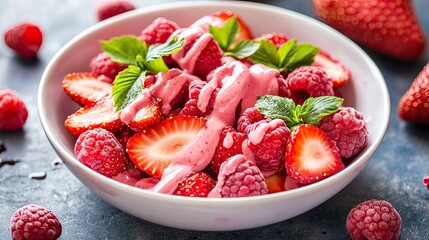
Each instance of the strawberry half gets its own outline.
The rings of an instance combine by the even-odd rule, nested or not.
[[[86,106],[79,109],[78,111],[71,115],[69,115],[65,121],[65,126],[68,131],[72,135],[76,138],[80,136],[79,135],[87,130],[97,128],[103,128],[107,130],[116,135],[125,129],[126,125],[122,123],[119,117],[119,113],[115,111],[114,103],[112,98],[109,96],[100,100],[93,105]]]
[[[177,152],[181,150],[194,140],[197,136],[200,130],[205,127],[206,119],[197,117],[185,116],[176,116],[164,120],[154,127],[137,133],[128,140],[127,149],[129,158],[139,170],[143,171],[155,177],[160,178],[165,168],[167,168]]]
[[[333,83],[334,88],[336,88],[342,86],[347,83],[350,78],[350,71],[342,64],[336,59],[326,52],[319,50],[318,54],[315,57],[314,61],[312,65],[321,68],[330,76]]]
[[[406,121],[413,123],[424,124],[429,125],[429,62],[422,70],[413,82],[410,87],[401,99],[398,105],[398,113],[401,118]]]
[[[289,136],[287,143],[285,165],[288,175],[299,184],[310,184],[319,181],[337,173],[345,168],[340,157],[338,149],[333,141],[321,130],[315,126],[310,124],[302,124],[294,129]]]
[[[207,196],[211,190],[215,187],[216,183],[211,176],[206,173],[202,172],[197,172],[186,177],[180,182],[177,188],[173,194],[175,195],[191,197],[207,197]]]
[[[162,113],[160,104],[155,97],[152,96],[152,97],[146,106],[145,106],[137,112],[133,120],[129,122],[128,126],[135,131],[141,131],[152,126],[153,126],[161,121],[162,117]]]
[[[62,83],[62,87],[65,92],[70,98],[78,103],[82,106],[92,105],[98,100],[107,95],[111,93],[113,85],[107,82],[99,80],[96,75],[88,72],[81,72],[79,73],[73,73],[66,75],[63,79]]]

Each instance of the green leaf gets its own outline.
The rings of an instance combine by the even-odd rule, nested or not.
[[[150,46],[149,47],[146,57],[146,61],[149,62],[168,55],[178,52],[183,46],[185,42],[183,38],[182,37],[179,41],[177,37],[176,37],[171,40],[171,41],[161,44],[154,44]]]
[[[221,49],[225,52],[227,52],[234,41],[236,39],[239,27],[236,17],[230,17],[221,28],[211,25],[209,25],[209,31],[213,36],[214,40],[218,43]]]
[[[344,99],[339,97],[331,96],[323,96],[314,98],[309,98],[303,103],[303,107],[302,117],[305,122],[310,124],[317,125],[320,120],[325,116],[329,115],[338,111],[340,105],[343,103]]]
[[[259,97],[255,105],[259,112],[263,114],[267,118],[276,119],[280,119],[284,121],[289,128],[291,128],[299,123],[299,120],[295,109],[296,107],[294,101],[288,98],[278,97],[280,96],[265,95],[267,96]]]
[[[259,43],[252,40],[243,40],[238,43],[231,49],[227,52],[224,53],[224,55],[229,56],[231,56],[237,59],[242,59],[250,56],[256,52],[259,48],[260,44]]]
[[[144,88],[144,82],[146,75],[146,71],[142,71],[138,66],[133,65],[129,65],[126,69],[120,72],[115,78],[113,87],[112,91],[112,95],[114,100],[116,111],[120,111],[133,102],[137,98]]]
[[[167,72],[169,69],[167,65],[165,63],[162,57],[158,58],[149,62],[147,62],[146,67],[146,68],[150,74],[155,74],[159,72]]]
[[[111,39],[107,41],[102,40],[100,42],[102,46],[104,52],[114,61],[121,64],[131,65],[135,65],[135,60],[137,55],[146,56],[147,50],[147,45],[138,38],[134,36],[122,36],[116,37]]]
[[[279,69],[278,64],[279,66],[279,59],[277,54],[277,50],[274,44],[270,42],[263,40],[259,42],[260,46],[256,52],[251,56],[250,56],[249,60],[255,63],[257,63],[265,65],[272,68]]]
[[[278,48],[277,53],[279,57],[279,65],[282,69],[282,71],[284,71],[287,65],[287,63],[288,61],[295,51],[296,45],[296,40],[294,39],[292,39],[283,44]]]
[[[301,66],[305,66],[310,65],[313,63],[315,57],[319,50],[319,48],[309,44],[297,44],[294,53],[287,63],[287,67],[289,71],[292,71],[297,68]]]

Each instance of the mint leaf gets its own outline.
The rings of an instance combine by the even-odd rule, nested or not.
[[[266,95],[257,99],[255,106],[261,114],[262,114],[267,118],[276,119],[280,119],[284,121],[288,127],[297,125],[300,122],[296,113],[296,107],[294,101],[288,98],[279,97],[279,96]]]
[[[236,39],[239,27],[236,17],[230,17],[221,28],[211,25],[209,25],[209,31],[213,36],[214,40],[218,43],[221,49],[225,52],[229,51],[229,48],[234,41]]]
[[[279,69],[278,64],[279,66],[279,59],[277,54],[277,50],[274,44],[270,42],[263,40],[259,42],[260,46],[256,52],[252,55],[250,56],[249,60],[255,63],[257,63],[265,65],[272,68]]]
[[[150,46],[149,47],[146,57],[146,61],[149,62],[155,60],[164,56],[168,56],[169,55],[177,52],[183,47],[185,42],[183,38],[182,37],[179,41],[177,37],[176,37],[171,40],[171,41],[161,44],[154,44]]]
[[[112,93],[114,100],[116,111],[119,111],[123,109],[134,101],[144,89],[144,82],[146,75],[146,71],[142,71],[140,67],[134,65],[130,65],[124,70],[119,73],[115,78]]]
[[[297,44],[294,53],[295,53],[289,60],[287,63],[288,69],[290,71],[292,71],[297,68],[301,66],[305,66],[310,65],[313,63],[315,57],[319,50],[319,48],[312,46],[314,45],[306,44]]]
[[[114,61],[121,64],[131,65],[135,65],[135,60],[137,55],[146,56],[147,50],[147,45],[138,38],[134,36],[122,36],[116,37],[111,39],[107,41],[102,40],[100,42],[102,46],[104,52]]]
[[[279,67],[281,67],[280,71],[284,71],[285,70],[288,63],[288,62],[295,52],[296,46],[296,40],[294,39],[292,39],[283,44],[278,48],[277,53],[279,57]]]
[[[254,41],[250,40],[243,40],[238,43],[231,49],[227,52],[224,53],[224,55],[229,56],[231,56],[237,59],[242,59],[250,56],[256,52],[259,48],[260,44]]]
[[[344,99],[342,98],[331,96],[322,96],[320,97],[312,98],[308,98],[302,105],[303,112],[301,114],[305,122],[310,124],[317,125],[320,120],[325,116],[329,115],[336,112],[339,108],[339,106],[343,103]]]
[[[162,57],[156,59],[146,63],[146,68],[150,74],[155,74],[159,72],[167,72],[169,69],[167,65],[165,63]]]

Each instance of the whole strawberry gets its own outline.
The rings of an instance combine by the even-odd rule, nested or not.
[[[43,41],[43,37],[42,32],[38,26],[34,24],[30,23],[22,23],[11,27],[4,33],[4,38],[6,45],[16,52],[16,54],[23,58],[32,58],[36,57],[41,46]]]
[[[386,0],[362,1],[326,0],[313,0],[313,6],[316,14],[320,19],[352,39],[374,50],[398,58],[408,60],[413,60],[420,56],[424,49],[425,41],[425,36],[413,9],[412,1],[406,0],[398,0],[394,1]]]
[[[182,180],[173,194],[175,195],[193,197],[207,197],[209,192],[213,189],[216,183],[211,176],[206,173],[202,172],[198,172],[189,175]]]
[[[26,122],[28,115],[28,111],[25,104],[22,99],[18,96],[16,92],[6,89],[0,89],[0,131],[8,131],[8,132],[20,130]]]
[[[104,2],[98,6],[97,11],[97,17],[99,21],[102,21],[109,18],[122,13],[136,9],[135,8],[135,6],[130,2],[126,0],[111,0]]]
[[[358,205],[349,212],[346,222],[346,228],[352,240],[380,239],[385,240],[395,240],[399,238],[402,220],[399,214],[393,206],[389,202],[382,200],[368,200]]]
[[[399,117],[406,121],[413,123],[424,124],[429,125],[429,64],[427,64],[420,73],[411,85],[407,91],[402,97],[398,105],[398,111]]]
[[[47,240],[53,240],[57,239],[61,236],[62,232],[62,226],[55,214],[49,210],[44,207],[32,204],[23,207],[19,209],[12,215],[10,229],[12,237],[12,240],[36,240],[40,239]]]
[[[77,161],[78,160],[91,169],[103,175],[111,178],[128,169],[128,161],[125,157],[125,153],[121,144],[112,133],[102,128],[96,128],[82,133],[76,141],[74,150]]]

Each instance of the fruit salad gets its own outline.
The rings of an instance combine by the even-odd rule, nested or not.
[[[98,173],[128,185],[160,193],[192,197],[206,197],[221,198],[254,196],[286,191],[318,182],[339,172],[367,146],[368,130],[363,114],[352,107],[344,105],[340,88],[351,80],[349,69],[325,51],[282,33],[275,32],[254,36],[250,27],[238,14],[227,11],[220,11],[202,17],[189,26],[181,26],[170,20],[160,17],[144,28],[139,36],[128,35],[100,41],[103,51],[92,59],[86,72],[70,73],[64,77],[62,84],[65,93],[82,107],[65,119],[65,126],[69,133],[77,139],[74,150],[77,160]]]

